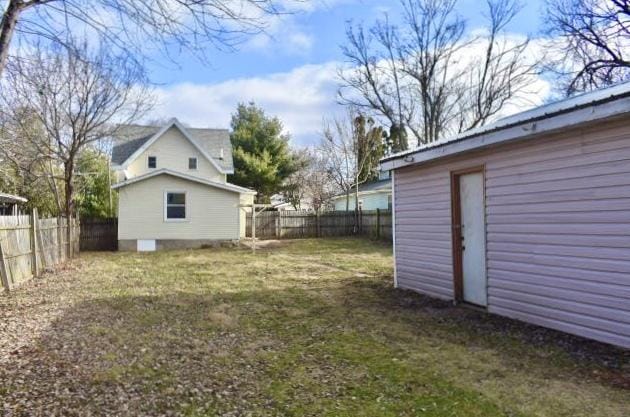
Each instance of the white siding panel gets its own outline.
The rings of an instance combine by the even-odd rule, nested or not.
[[[619,345],[630,347],[630,123],[617,121],[585,129],[576,129],[521,143],[507,145],[414,167],[405,167],[396,171],[396,249],[399,286],[443,298],[447,294],[453,295],[453,274],[451,248],[450,171],[481,165],[485,167],[489,311],[533,323]]]
[[[154,171],[155,169],[148,168],[147,160],[148,156],[155,156],[157,159],[157,165],[156,169],[165,168],[185,174],[216,182],[226,182],[226,178],[225,174],[221,174],[195,147],[189,140],[184,137],[180,130],[175,127],[171,127],[134,161],[130,164],[126,170],[129,178],[146,174]],[[197,157],[197,170],[191,170],[188,165],[189,157]]]
[[[240,237],[239,212],[239,194],[166,175],[160,175],[123,187],[119,189],[119,213],[118,234],[120,240],[133,239],[197,239],[220,240],[236,240]],[[186,198],[187,222],[168,222],[164,220],[164,195],[165,191],[183,191],[187,193]]]

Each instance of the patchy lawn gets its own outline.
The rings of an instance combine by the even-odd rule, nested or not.
[[[256,253],[241,249],[214,249],[143,254],[119,253],[84,253],[75,267],[30,283],[9,295],[0,295],[0,414],[12,415],[361,416],[629,416],[630,404],[630,357],[628,352],[444,303],[392,288],[391,249],[379,244],[350,239],[292,241]]]

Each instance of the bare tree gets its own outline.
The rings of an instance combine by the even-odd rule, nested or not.
[[[362,26],[350,27],[347,32],[347,44],[342,48],[350,67],[340,71],[340,103],[352,105],[388,121],[391,133],[402,129],[401,136],[406,139],[407,132],[416,140],[419,147],[442,139],[446,136],[482,125],[500,112],[509,102],[525,92],[538,68],[539,60],[528,59],[529,39],[516,40],[507,38],[505,28],[521,8],[516,0],[487,0],[487,32],[467,37],[465,21],[456,13],[457,0],[402,0],[403,22],[401,27],[392,25],[387,17],[379,21],[367,32]],[[392,151],[401,150],[394,144]]]
[[[299,170],[290,176],[283,193],[286,200],[297,210],[303,208],[301,203],[306,203],[314,210],[318,212],[329,203],[330,199],[335,195],[337,190],[327,170],[326,158],[317,150],[307,148],[299,152],[300,159],[304,162]]]
[[[398,151],[405,150],[408,146],[406,132],[406,126],[414,123],[416,108],[413,96],[409,91],[410,87],[404,78],[400,67],[396,48],[399,42],[397,31],[389,23],[388,16],[377,22],[375,27],[367,31],[360,24],[356,27],[347,27],[346,34],[348,44],[341,47],[343,52],[352,67],[338,70],[338,76],[342,83],[337,95],[342,103],[363,111],[376,112],[387,120],[390,126],[392,138],[392,151]]]
[[[29,109],[14,109],[12,113],[19,116],[19,124],[10,119],[2,119],[0,133],[0,183],[4,189],[27,198],[29,207],[37,207],[42,214],[58,214],[62,212],[63,206],[62,185],[59,179],[61,170],[50,158],[40,154],[38,148],[31,139],[43,137],[43,129],[34,117]],[[6,116],[5,112],[2,116]]]
[[[6,0],[0,24],[0,76],[4,70],[12,40],[16,35],[26,39],[35,37],[70,46],[69,38],[81,36],[88,32],[110,46],[117,54],[126,53],[128,58],[147,57],[149,44],[153,46],[150,50],[163,52],[167,54],[171,51],[188,50],[202,58],[207,56],[208,46],[232,48],[249,35],[258,33],[265,29],[268,16],[287,12],[287,3],[274,0],[245,0],[231,1],[207,0]]]
[[[319,152],[314,152],[312,156],[311,162],[309,166],[309,174],[306,180],[306,196],[313,210],[319,212],[329,204],[333,196],[336,195],[336,187],[326,169],[326,158]]]
[[[105,47],[91,53],[84,42],[70,49],[60,48],[41,48],[28,56],[13,60],[7,68],[7,76],[0,93],[1,104],[0,109],[2,119],[11,121],[6,125],[13,128],[4,133],[18,144],[20,140],[27,140],[38,158],[60,168],[61,173],[54,169],[50,173],[53,179],[60,179],[63,184],[63,212],[68,219],[75,214],[74,199],[74,183],[76,171],[76,162],[80,152],[88,146],[113,135],[118,125],[129,123],[145,114],[150,108],[151,98],[144,74],[134,65],[129,65],[128,58],[112,55]],[[40,128],[31,134],[17,139],[17,135],[27,132],[33,120]],[[31,115],[24,118],[25,112]]]
[[[555,54],[555,58],[550,65],[553,70],[564,82],[562,86],[565,94],[570,95],[576,92],[594,89],[622,81],[630,80],[630,0],[549,0],[547,11],[548,31]]]
[[[348,124],[342,119],[336,119],[331,122],[325,122],[321,141],[319,146],[319,150],[325,159],[325,168],[328,175],[339,191],[343,192],[346,196],[346,211],[349,210],[349,197],[356,175],[355,143],[352,128],[348,128]]]
[[[506,27],[521,9],[520,3],[510,1],[487,1],[489,26],[486,34],[480,37],[480,42],[483,46],[482,63],[475,60],[467,66],[462,76],[467,79],[460,88],[460,93],[456,94],[457,112],[459,119],[458,132],[468,130],[485,124],[501,111],[506,105],[519,98],[520,93],[530,91],[527,87],[532,80],[532,75],[539,73],[543,57],[539,55],[533,59],[527,59],[530,42],[529,38],[519,39],[508,39],[502,35]]]
[[[375,166],[379,159],[374,155],[382,152],[382,143],[383,137],[381,128],[376,126],[374,120],[350,108],[345,118],[335,119],[332,124],[325,125],[322,140],[320,146],[320,151],[325,158],[325,166],[330,177],[340,190],[346,194],[346,210],[349,210],[350,193],[354,188],[355,196],[355,211],[358,212],[359,208],[358,189],[361,184],[373,178]]]

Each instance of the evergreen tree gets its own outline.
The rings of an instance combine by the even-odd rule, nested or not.
[[[300,166],[300,159],[291,150],[289,146],[289,136],[282,133],[283,126],[280,120],[276,117],[267,116],[263,110],[252,102],[246,105],[242,103],[238,105],[237,111],[232,116],[231,126],[232,130],[231,139],[233,149],[234,167],[235,173],[230,176],[230,182],[245,187],[258,191],[257,201],[261,203],[268,203],[272,195],[282,191],[285,179],[298,170]]]

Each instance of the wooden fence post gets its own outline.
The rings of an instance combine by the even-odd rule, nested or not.
[[[379,239],[380,239],[380,210],[378,207],[376,210],[376,238]]]
[[[276,238],[281,238],[282,236],[282,229],[283,225],[282,224],[282,220],[281,211],[277,211],[274,213],[275,221],[275,232]]]
[[[32,255],[32,272],[34,277],[39,276],[39,263],[38,248],[37,229],[38,217],[37,212],[37,208],[33,208],[31,216],[30,239],[31,240],[30,244]]]
[[[68,254],[67,256],[69,261],[73,258],[72,237],[73,230],[72,225],[72,218],[71,216],[67,218],[66,232],[67,244],[67,250]]]
[[[11,289],[10,282],[8,274],[8,270],[1,240],[0,242],[0,278],[5,289],[5,290],[9,291]]]
[[[57,230],[56,228],[57,234],[57,241],[58,257],[58,261],[61,262],[63,261],[64,255],[63,247],[62,232],[61,226],[62,220],[61,216],[58,216],[57,219]]]

